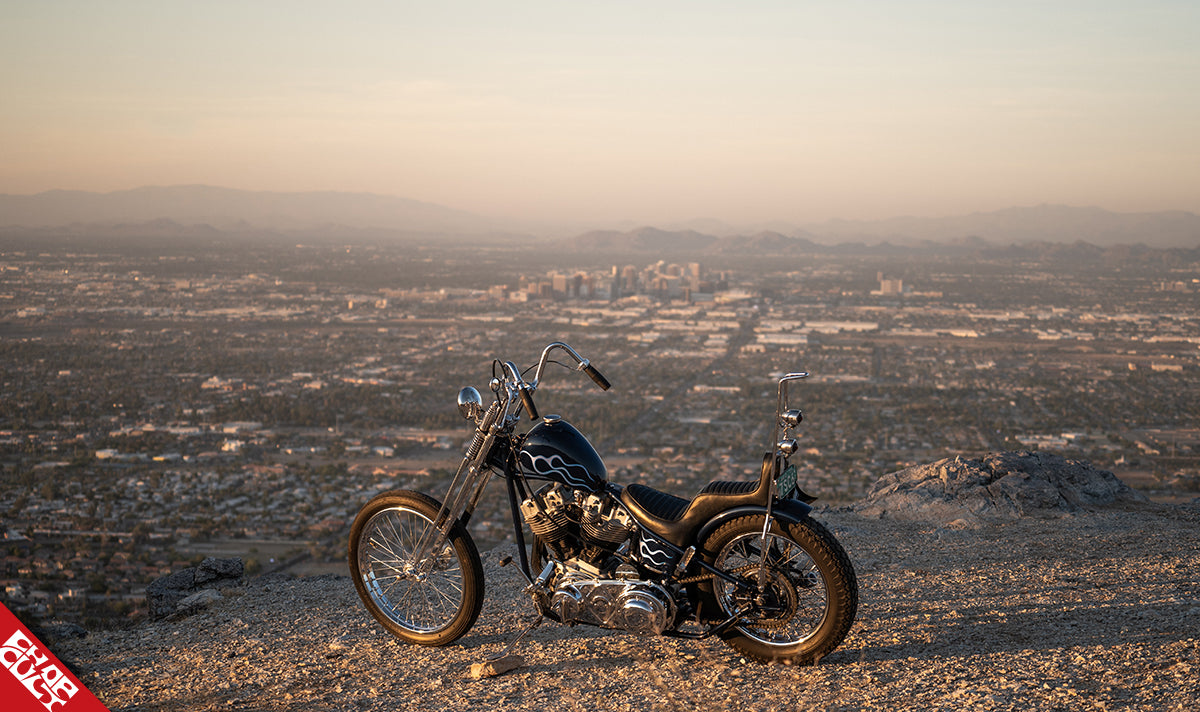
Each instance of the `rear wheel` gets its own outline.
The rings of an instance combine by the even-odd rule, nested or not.
[[[446,540],[423,561],[416,561],[416,548],[423,535],[430,533],[441,507],[438,501],[422,493],[409,491],[392,491],[375,496],[358,514],[352,527],[349,544],[349,566],[358,594],[369,611],[389,632],[406,641],[429,646],[447,645],[465,634],[477,619],[482,606],[484,587],[483,569],[477,549],[469,534],[456,522]]]
[[[721,634],[727,643],[749,657],[761,661],[811,665],[836,648],[844,640],[856,615],[858,597],[856,576],[844,550],[829,531],[808,517],[794,523],[776,517],[763,542],[763,515],[749,515],[732,520],[714,531],[703,544],[704,556],[712,565],[738,579],[739,585],[716,577],[703,585],[701,591],[708,606],[718,609],[707,613],[710,619],[726,619],[738,613],[746,614],[742,622]],[[766,569],[760,566],[766,551]]]

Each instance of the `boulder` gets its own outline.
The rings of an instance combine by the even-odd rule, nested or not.
[[[161,618],[177,613],[187,614],[212,603],[214,593],[219,599],[219,589],[244,584],[244,564],[241,558],[229,558],[221,559],[210,557],[203,560],[199,566],[180,570],[156,579],[145,589],[150,616]],[[204,591],[209,591],[205,595],[192,600],[186,608],[179,607],[182,601]],[[199,606],[193,605],[201,601],[205,601]]]
[[[1049,453],[1023,451],[992,453],[979,459],[949,458],[930,464],[916,466],[885,475],[875,482],[864,498],[851,508],[866,516],[885,518],[929,521],[960,527],[1027,517],[1061,517],[1077,512],[1146,501],[1145,497],[1131,488],[1110,472],[1097,468],[1085,461],[1071,460]]]

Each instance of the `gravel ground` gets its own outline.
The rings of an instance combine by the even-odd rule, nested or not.
[[[1056,710],[1197,710],[1200,697],[1200,507],[1144,505],[1052,519],[1026,519],[969,530],[867,518],[847,511],[818,510],[815,515],[841,539],[859,573],[861,601],[858,619],[844,645],[812,668],[750,663],[720,642],[638,637],[591,628],[543,624],[517,646],[526,665],[498,677],[472,680],[470,665],[496,653],[532,618],[532,607],[519,593],[523,581],[512,567],[498,568],[504,547],[486,553],[487,600],[477,625],[453,646],[430,649],[398,643],[368,616],[347,577],[257,578],[198,614],[179,620],[151,622],[50,644],[111,710],[602,710],[850,710],[939,709]]]

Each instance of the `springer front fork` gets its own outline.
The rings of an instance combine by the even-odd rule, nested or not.
[[[418,575],[427,574],[434,566],[436,559],[433,553],[441,550],[456,523],[469,519],[483,493],[491,474],[486,464],[486,460],[500,432],[499,416],[501,409],[498,402],[494,402],[485,413],[476,429],[473,439],[447,491],[440,509],[432,526],[426,528],[413,550],[413,570]]]

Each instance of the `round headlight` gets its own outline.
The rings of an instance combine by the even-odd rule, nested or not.
[[[467,419],[477,419],[482,412],[482,399],[478,391],[473,387],[468,386],[460,390],[458,397],[457,404],[460,414]]]

